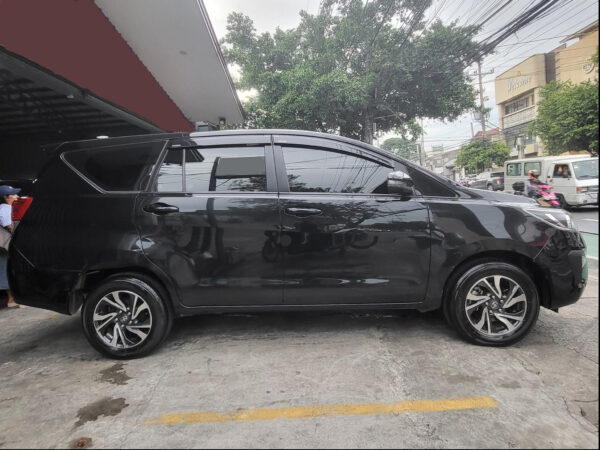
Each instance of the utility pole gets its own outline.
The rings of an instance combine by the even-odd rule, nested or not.
[[[484,104],[483,93],[483,88],[481,68],[481,62],[479,61],[477,62],[478,68],[479,87],[480,105],[480,117],[482,129],[482,139],[485,143],[486,136],[485,123]]]
[[[494,72],[493,68],[490,72],[482,73],[481,68],[481,61],[477,62],[478,69],[477,76],[478,74],[479,86],[480,108],[480,118],[482,130],[482,139],[485,143],[486,138],[485,119],[484,102],[483,87],[482,76],[485,75],[491,74]]]
[[[419,158],[420,166],[424,167],[423,162],[423,153],[425,152],[424,141],[424,131],[423,118],[421,117],[420,125],[422,130],[421,135],[421,144],[419,152]]]

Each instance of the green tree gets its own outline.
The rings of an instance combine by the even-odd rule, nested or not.
[[[399,156],[412,161],[419,161],[418,145],[415,141],[400,137],[401,138],[390,138],[385,140],[381,146],[382,149],[392,152]]]
[[[246,127],[275,127],[332,132],[371,143],[373,139],[373,123],[380,132],[394,131],[402,135],[415,128],[415,118],[420,117],[453,120],[474,105],[474,91],[465,72],[478,50],[478,44],[470,38],[477,29],[453,24],[445,25],[438,21],[426,27],[423,17],[432,0],[323,0],[317,15],[301,12],[301,23],[294,29],[257,34],[252,19],[240,13],[231,13],[228,18],[227,34],[223,41],[224,52],[228,61],[239,65],[241,72],[240,89],[257,89],[258,95],[244,105],[248,118]]]
[[[538,116],[529,127],[529,131],[541,137],[545,147],[550,155],[554,155],[573,150],[587,150],[598,153],[598,109],[599,105],[598,88],[598,79],[593,82],[588,81],[580,84],[574,84],[570,82],[552,82],[544,86],[541,90],[542,99],[538,104]]]
[[[456,165],[461,168],[465,168],[469,172],[482,172],[487,168],[491,168],[493,165],[502,166],[509,157],[510,153],[509,147],[503,142],[492,142],[478,140],[462,146],[458,153],[456,161]]]

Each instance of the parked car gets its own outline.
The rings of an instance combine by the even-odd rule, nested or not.
[[[146,355],[166,337],[175,317],[216,312],[282,310],[407,308],[428,311],[440,308],[461,337],[473,343],[491,346],[511,345],[524,337],[536,322],[540,306],[554,310],[579,300],[587,280],[585,245],[566,211],[541,207],[526,197],[465,188],[392,154],[354,140],[319,133],[281,130],[240,130],[236,131],[160,134],[63,143],[39,175],[33,199],[11,242],[8,266],[10,287],[18,303],[74,315],[81,306],[82,328],[91,345],[109,357],[124,358]]]
[[[534,170],[538,171],[540,181],[551,186],[556,194],[562,207],[566,209],[573,207],[598,204],[598,158],[590,155],[566,155],[562,156],[552,156],[505,161],[505,181],[507,186],[506,193],[515,193],[512,188],[513,183],[527,180],[529,171]]]
[[[473,188],[490,190],[491,191],[504,190],[504,172],[482,172],[472,181],[470,182],[469,187]]]
[[[461,186],[466,187],[470,187],[472,182],[474,181],[477,175],[473,174],[469,174],[464,177],[461,177],[458,181],[457,183]]]

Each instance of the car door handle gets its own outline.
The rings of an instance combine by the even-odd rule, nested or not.
[[[176,206],[163,203],[153,203],[143,207],[144,210],[153,214],[162,215],[179,212],[179,208]]]
[[[323,212],[319,209],[309,208],[286,208],[285,213],[289,215],[302,218],[321,214]]]

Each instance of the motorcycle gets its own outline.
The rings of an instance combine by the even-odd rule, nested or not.
[[[534,198],[543,206],[548,206],[556,208],[560,208],[560,203],[556,195],[553,191],[551,185],[542,184],[538,186],[538,190],[536,194],[534,194]]]
[[[528,194],[533,198],[542,206],[560,208],[560,203],[551,185],[541,184],[537,185],[537,192]],[[525,182],[516,182],[512,184],[514,193],[516,195],[525,195]]]

